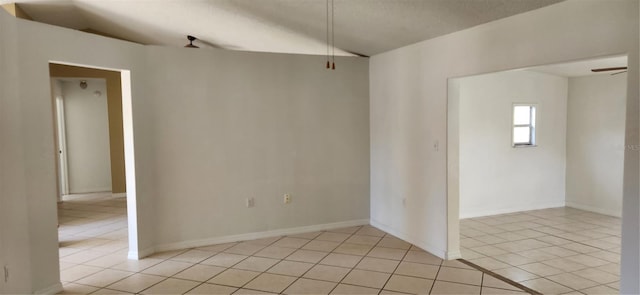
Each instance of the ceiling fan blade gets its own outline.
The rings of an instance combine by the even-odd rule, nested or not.
[[[600,68],[590,70],[593,72],[599,72],[612,71],[627,70],[627,67],[612,67],[610,68]]]

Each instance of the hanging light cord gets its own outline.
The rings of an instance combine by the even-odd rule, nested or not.
[[[332,45],[332,70],[335,70],[335,47],[334,20],[334,0],[331,0],[331,25]]]
[[[330,43],[329,34],[329,0],[326,0],[326,52],[327,50],[326,55],[327,60],[326,63],[326,68],[328,69],[330,68],[329,53],[330,53],[329,48],[329,41]]]

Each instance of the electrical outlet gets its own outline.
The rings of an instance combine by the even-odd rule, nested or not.
[[[284,203],[286,204],[291,203],[291,195],[289,194],[284,194]]]
[[[254,198],[247,198],[246,201],[246,207],[249,208],[250,208],[255,206],[255,202]]]

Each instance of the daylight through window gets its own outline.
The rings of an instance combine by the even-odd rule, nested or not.
[[[535,126],[536,122],[536,106],[533,105],[518,104],[513,106],[513,121],[512,144],[514,147],[529,146],[535,146],[536,132]]]

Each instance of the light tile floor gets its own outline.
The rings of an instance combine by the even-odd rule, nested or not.
[[[461,250],[464,259],[524,285],[545,294],[617,294],[619,287],[621,230],[621,219],[572,208],[564,207],[461,220]]]
[[[302,294],[522,294],[520,289],[457,261],[444,261],[403,241],[370,226],[360,226],[327,231],[256,240],[159,253],[138,261],[126,259],[127,247],[126,203],[124,198],[115,199],[103,194],[73,197],[59,206],[60,222],[60,248],[61,276],[64,286],[64,293],[85,294],[126,294],[130,293],[151,294],[260,294],[267,293]]]

